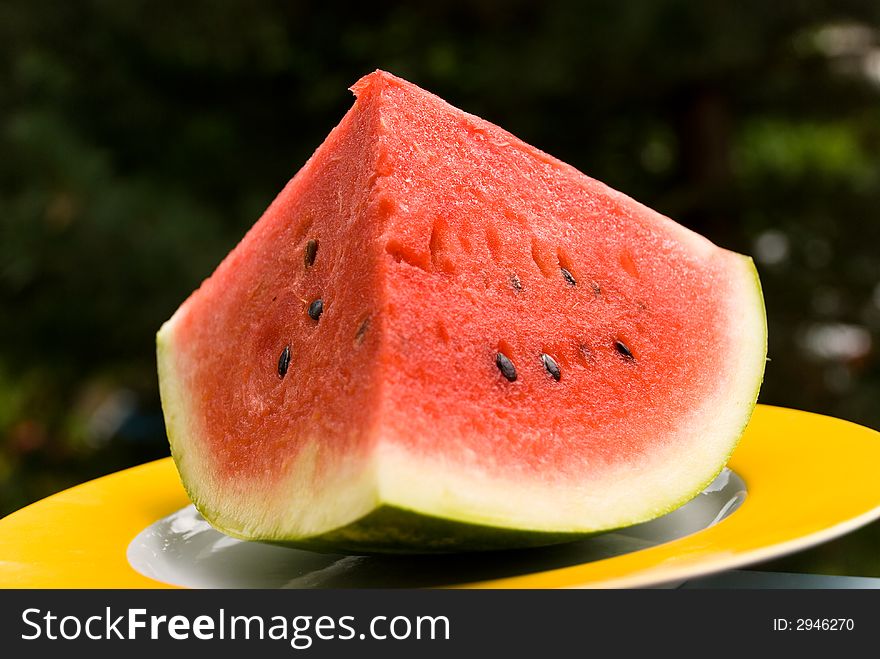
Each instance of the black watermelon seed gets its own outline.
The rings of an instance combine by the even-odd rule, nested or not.
[[[308,314],[313,320],[318,321],[323,311],[323,300],[319,298],[315,300],[309,305],[308,310]]]
[[[561,378],[561,372],[557,362],[549,355],[545,353],[542,353],[541,358],[543,364],[548,373],[558,382]]]
[[[290,345],[288,344],[283,350],[280,356],[279,356],[277,368],[278,368],[278,374],[280,378],[284,378],[288,370],[290,362],[291,356]]]
[[[510,279],[511,284],[515,290],[520,291],[522,290],[522,285],[520,280],[517,274],[513,274]]]
[[[366,317],[360,325],[356,333],[355,337],[356,343],[361,343],[369,327],[370,319]]]
[[[614,345],[615,348],[620,355],[629,360],[634,360],[634,356],[628,347],[624,343],[619,340],[615,340]]]
[[[577,283],[572,273],[562,266],[560,269],[563,276],[568,284],[576,287]]]
[[[318,248],[318,241],[314,239],[310,239],[306,245],[304,256],[304,262],[306,267],[309,267],[313,265],[315,261]]]
[[[601,294],[601,288],[599,284],[595,282],[591,282],[591,287],[593,292],[597,297],[602,295]]]
[[[511,360],[505,355],[499,352],[496,355],[495,363],[501,373],[508,381],[512,382],[516,381],[517,377],[516,369]]]

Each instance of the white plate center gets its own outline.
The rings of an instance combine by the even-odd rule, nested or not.
[[[714,525],[735,511],[746,497],[745,483],[737,474],[726,468],[700,495],[682,507],[654,521],[570,543],[535,549],[439,556],[353,556],[322,554],[296,549],[234,539],[217,531],[190,505],[150,525],[134,538],[127,550],[128,561],[140,574],[165,583],[192,588],[344,588],[367,587],[431,587],[514,576],[569,566],[637,551],[686,536]]]

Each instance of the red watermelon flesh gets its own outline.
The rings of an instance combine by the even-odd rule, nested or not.
[[[357,82],[353,107],[235,249],[163,327],[158,335],[160,384],[172,451],[185,485],[199,510],[213,525],[237,537],[353,551],[448,551],[543,544],[652,519],[693,498],[722,468],[748,421],[762,380],[766,349],[766,326],[760,287],[752,260],[724,249],[492,125],[397,77],[378,70]]]

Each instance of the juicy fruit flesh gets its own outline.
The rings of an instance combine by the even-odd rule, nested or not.
[[[434,321],[438,335],[449,337],[439,351],[396,357],[389,378],[397,396],[390,421],[416,450],[431,451],[443,435],[454,437],[472,458],[491,467],[531,473],[543,471],[576,476],[586,468],[618,460],[628,461],[659,442],[716,383],[708,368],[720,368],[725,351],[680,359],[664,357],[703,351],[703,345],[726,346],[709,327],[708,335],[682,328],[667,333],[659,327],[676,323],[662,304],[642,311],[637,301],[622,296],[618,303],[590,299],[592,293],[577,296],[556,290],[558,315],[532,322],[523,321],[518,308],[529,307],[528,293],[525,300],[508,303],[514,310],[499,315],[497,297],[475,302],[461,296],[421,289],[417,295],[432,310],[449,303],[449,297],[464,298],[455,315]],[[498,339],[488,344],[468,337],[458,337],[450,328],[464,323],[463,315],[482,319],[480,332]],[[516,367],[516,382],[502,381],[491,359],[497,346]],[[431,331],[431,322],[414,324],[394,338],[401,346]],[[548,376],[540,358],[542,351],[551,354],[561,369],[559,382]],[[617,336],[627,336],[637,354],[632,361],[622,357],[614,347]],[[586,307],[597,314],[579,323],[565,313],[575,306]],[[712,319],[712,309],[694,299],[692,309]],[[426,391],[415,383],[422,379],[433,380]],[[407,412],[418,407],[423,413],[418,419]],[[615,311],[613,321],[603,317],[611,307]],[[435,434],[424,429],[433,425],[443,429]],[[677,388],[679,382],[687,382],[687,393]],[[451,360],[458,364],[453,370],[445,365]],[[645,426],[653,429],[649,436],[644,433]],[[492,317],[487,317],[486,308],[493,309]]]
[[[383,306],[357,305],[372,283],[350,273],[361,270],[344,225],[349,211],[338,207],[336,186],[345,174],[314,173],[322,187],[290,209],[285,221],[251,238],[251,248],[270,272],[241,269],[221,284],[228,313],[216,309],[210,342],[230,346],[199,365],[207,389],[228,393],[205,401],[204,426],[233,429],[213,436],[213,451],[230,476],[266,473],[266,460],[297,453],[294,431],[345,440],[333,419],[355,426],[365,421],[349,417],[360,408],[345,398],[349,393],[370,394],[354,386],[358,372],[371,370],[369,352],[354,342],[360,321],[381,315],[392,329],[380,357],[394,404],[385,410],[402,438],[418,451],[455,450],[493,469],[577,475],[590,466],[633,458],[660,440],[715,384],[731,343],[716,315],[724,312],[724,258],[699,260],[681,243],[670,243],[666,234],[629,224],[626,205],[588,189],[560,189],[555,167],[522,159],[519,170],[509,166],[510,146],[485,138],[457,118],[425,113],[393,127],[403,144],[414,144],[425,130],[442,131],[459,159],[414,158],[410,152],[386,152],[387,177],[404,190],[384,205],[388,217],[381,266],[395,273]],[[518,376],[514,384],[500,378],[493,361],[498,351],[513,362]],[[280,383],[272,366],[289,342],[291,346],[291,373]],[[531,196],[537,188],[551,192],[556,185],[556,206],[547,209]],[[541,354],[550,354],[561,370],[559,383],[547,375]],[[312,300],[327,298],[327,312],[316,322],[309,315]],[[314,266],[304,265],[309,240],[322,245]],[[389,101],[406,104],[405,91],[391,87]],[[439,191],[418,181],[460,181]],[[620,341],[632,348],[634,359],[625,359],[614,345]],[[244,375],[246,391],[222,385]],[[494,195],[492,216],[484,212],[489,190]],[[516,275],[520,291],[509,282]]]
[[[391,319],[399,330],[390,336],[388,387],[394,391],[394,405],[389,407],[390,421],[416,450],[431,451],[444,436],[462,443],[459,448],[495,468],[577,474],[598,463],[629,459],[655,445],[713,389],[732,344],[725,322],[718,323],[719,301],[716,296],[724,262],[693,266],[677,254],[672,268],[655,256],[639,260],[654,276],[644,282],[620,269],[617,273],[601,266],[602,253],[621,251],[620,247],[602,245],[600,219],[571,252],[586,280],[597,281],[600,293],[587,286],[570,287],[554,266],[545,275],[522,247],[528,236],[505,235],[505,253],[495,263],[479,253],[458,253],[461,275],[443,286],[421,273],[400,265],[398,275],[406,284],[389,291]],[[516,368],[516,382],[500,377],[493,359],[500,351]],[[559,382],[548,375],[540,354],[550,354],[559,366]],[[508,285],[506,273],[517,272],[524,290],[517,292]],[[633,359],[623,356],[615,345],[619,342],[631,347]],[[407,348],[430,343],[430,349]],[[451,235],[458,230],[449,219]],[[472,259],[472,270],[461,263]]]
[[[192,402],[194,430],[208,446],[216,479],[235,487],[251,478],[271,479],[285,472],[285,463],[296,459],[302,438],[318,436],[334,439],[322,445],[322,461],[368,450],[351,428],[368,428],[376,392],[363,385],[375,367],[366,348],[377,339],[369,334],[356,337],[357,327],[374,312],[367,303],[369,291],[377,286],[364,231],[356,226],[364,221],[355,207],[370,174],[360,164],[369,159],[369,146],[362,136],[368,133],[369,115],[352,117],[352,125],[333,143],[335,158],[315,161],[313,175],[324,187],[309,188],[294,180],[265,215],[277,221],[259,222],[215,273],[186,304],[175,334],[187,337],[177,349],[178,362],[193,391],[212,392]],[[347,234],[348,240],[319,240],[320,249],[309,247],[310,241],[331,234]],[[309,314],[314,300],[327,298],[318,321]],[[278,364],[285,349],[290,355],[284,378],[279,377]],[[313,262],[307,266],[306,257],[314,250]]]
[[[666,231],[641,224],[632,205],[608,196],[605,187],[595,182],[561,187],[555,167],[523,158],[518,167],[509,164],[509,148],[489,138],[475,142],[471,128],[455,124],[440,128],[453,149],[469,154],[453,161],[397,155],[409,165],[395,182],[401,202],[386,231],[393,284],[388,286],[389,344],[386,388],[393,390],[389,421],[416,450],[429,452],[450,436],[462,444],[457,449],[490,468],[577,475],[608,462],[631,459],[655,445],[714,388],[736,337],[727,337],[730,309],[725,298],[730,284],[728,254],[716,249],[696,254],[685,244],[670,241]],[[500,377],[493,359],[499,351],[515,365],[517,377],[513,384]],[[419,133],[439,121],[432,115],[394,129]],[[549,353],[561,368],[559,383],[547,375],[540,354]],[[417,181],[461,181],[440,191],[424,189]],[[432,217],[419,217],[423,207],[443,209]],[[546,207],[544,195],[531,196],[538,190],[554,198],[554,207]],[[627,345],[634,359],[621,355],[617,343]],[[487,190],[492,190],[491,214],[485,213]],[[514,275],[520,283],[520,291],[510,283]]]
[[[647,519],[687,500],[722,467],[753,407],[763,368],[764,330],[758,285],[752,265],[485,122],[387,74],[376,73],[357,84],[355,106],[234,251],[160,332],[160,378],[174,455],[194,499],[208,519],[243,537],[300,539],[334,530],[387,504],[440,518],[553,532],[583,532]]]
[[[392,390],[389,422],[416,451],[451,450],[447,440],[455,438],[457,451],[486,469],[574,476],[612,461],[630,461],[658,443],[714,388],[736,338],[727,336],[730,314],[738,313],[728,305],[730,254],[718,249],[670,240],[668,227],[654,222],[653,212],[548,158],[541,158],[503,131],[475,120],[407,103],[407,89],[391,85],[386,93],[389,104],[402,108],[388,129],[396,134],[398,148],[385,156],[389,175],[378,184],[394,190],[396,204],[385,231],[386,267],[394,273],[387,291],[390,332],[386,387]],[[493,359],[499,351],[516,366],[516,383],[499,378]],[[548,377],[539,355],[549,353],[560,366],[560,382]],[[431,133],[443,136],[436,153],[426,152],[418,136]],[[632,349],[634,360],[624,359],[614,345],[619,341]],[[440,187],[422,185],[425,180],[450,182]]]

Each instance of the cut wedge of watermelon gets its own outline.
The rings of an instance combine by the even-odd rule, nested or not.
[[[492,125],[395,76],[377,70],[354,85],[355,105],[232,252],[157,334],[160,387],[172,452],[184,483],[198,509],[217,528],[237,537],[351,552],[439,552],[546,544],[650,520],[694,497],[721,470],[747,423],[762,381],[766,351],[766,323],[759,281],[751,259],[724,249]]]

